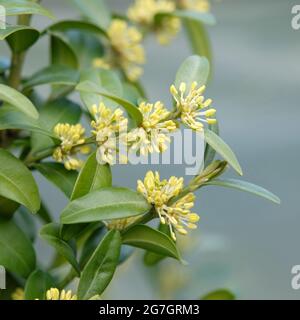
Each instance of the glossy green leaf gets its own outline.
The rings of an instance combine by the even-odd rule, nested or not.
[[[35,253],[31,242],[25,235],[21,229],[11,220],[7,221],[0,221],[0,265],[4,266],[7,271],[13,272],[22,277],[27,277],[35,268],[35,261],[36,263]]]
[[[36,217],[31,214],[25,207],[21,206],[18,210],[13,217],[13,220],[20,229],[21,229],[31,242],[35,243],[34,242],[36,238],[37,230],[36,221]]]
[[[101,242],[87,263],[82,273],[79,284],[78,291],[78,295],[79,299],[87,300],[92,297],[96,295],[101,295],[110,282],[112,278],[119,260],[121,244],[121,237],[119,231],[115,230],[110,230],[106,235]]]
[[[111,20],[111,14],[104,0],[69,0],[70,2],[74,4],[81,13],[84,16],[102,28],[106,30],[109,25]]]
[[[0,195],[4,197],[19,203],[23,205],[28,208],[31,212],[35,213],[39,210],[40,204],[40,200],[38,188],[33,177],[31,173],[28,169],[23,163],[23,162],[16,158],[6,150],[0,149]]]
[[[214,291],[208,294],[201,298],[201,300],[235,300],[235,295],[228,290],[226,289],[220,289],[215,291]]]
[[[47,9],[36,3],[25,0],[12,0],[8,1],[6,0],[0,0],[0,5],[4,6],[6,10],[6,15],[8,16],[21,15],[31,14],[29,15],[40,15],[45,16],[51,19],[55,19],[52,13]]]
[[[32,75],[24,84],[24,89],[32,88],[33,87],[47,84],[58,85],[74,86],[78,83],[79,79],[79,73],[77,70],[64,66],[53,65],[45,68]]]
[[[69,203],[69,205],[65,208],[61,214],[61,222],[64,224],[70,224],[88,222],[99,221],[109,219],[116,219],[140,215],[146,213],[150,210],[150,206],[143,196],[136,192],[127,188],[115,187],[109,187],[91,192],[85,196],[77,199]]]
[[[101,165],[97,162],[96,157],[95,151],[87,160],[84,166],[81,170],[79,174],[76,182],[74,188],[71,198],[71,201],[84,196],[92,191],[100,189],[104,187],[110,187],[112,183],[112,177],[111,170],[109,165]]]
[[[1,84],[0,85],[0,100],[1,100],[9,104],[33,119],[38,119],[39,115],[35,107],[29,99],[25,96],[16,90],[8,86]]]
[[[211,67],[213,64],[213,57],[211,45],[210,41],[209,36],[203,23],[197,21],[187,20],[184,23],[184,27],[188,37],[189,38],[192,49],[195,54],[206,57],[209,61]]]
[[[30,275],[26,282],[25,288],[24,291],[25,296],[25,300],[35,300],[37,299],[42,300],[46,300],[46,293],[50,288],[55,287],[54,282],[51,276],[47,273],[40,270],[34,270]]]
[[[225,187],[234,189],[254,194],[255,195],[259,196],[275,203],[280,204],[280,199],[275,195],[269,191],[261,187],[251,183],[244,181],[233,179],[216,179],[209,181],[203,185],[208,185]]]
[[[99,35],[103,35],[103,36],[107,37],[107,34],[105,30],[98,25],[91,23],[87,21],[71,20],[64,20],[56,23],[55,23],[47,28],[47,30],[59,32],[66,32],[72,30],[76,30],[85,31]]]
[[[17,210],[19,208],[20,204],[16,202],[0,196],[0,219],[3,218],[7,219],[12,218],[14,214]]]
[[[239,175],[243,175],[243,173],[240,165],[235,155],[229,146],[216,134],[212,131],[208,129],[204,129],[204,137],[206,142],[218,153],[225,159],[228,163]]]
[[[87,69],[82,72],[80,80],[82,84],[86,81],[93,83],[92,88],[96,90],[102,90],[110,93],[116,96],[122,96],[123,94],[122,84],[119,78],[114,71],[107,70],[103,70]],[[111,108],[114,108],[118,106],[118,103],[111,100],[97,93],[88,91],[89,92],[81,91],[80,94],[82,100],[86,106],[91,113],[91,108],[94,104],[98,105],[102,102]]]
[[[60,225],[56,223],[51,223],[46,225],[41,228],[40,233],[41,238],[48,242],[49,244],[55,248],[57,252],[67,260],[73,267],[79,276],[80,274],[80,270],[75,254],[73,250],[67,242],[60,238]]]
[[[111,170],[109,165],[101,165],[97,163],[96,157],[96,153],[92,153],[85,163],[80,172],[77,179],[70,199],[71,201],[84,196],[89,193],[95,190],[98,190],[104,187],[110,187],[112,183],[112,177]],[[80,224],[62,225],[61,235],[65,239],[70,239],[77,236],[83,229],[89,225],[88,223],[81,223]]]
[[[56,65],[63,66],[67,66],[74,69],[77,69],[79,65],[78,59],[75,52],[70,43],[68,39],[64,34],[57,32],[49,32],[50,38],[50,45],[51,53],[50,51],[51,59],[51,64]]]
[[[216,153],[216,151],[208,144],[207,143],[205,147],[204,162],[204,166],[205,168],[212,163],[215,157]],[[209,124],[209,129],[212,131],[217,135],[219,135],[219,126],[217,122],[216,124],[210,125]]]
[[[75,183],[78,175],[76,171],[72,171],[65,169],[64,165],[62,164],[51,162],[43,162],[39,164],[35,164],[34,166],[44,177],[52,183],[64,193],[68,198],[70,197]]]
[[[25,114],[20,112],[14,108],[10,106],[0,107],[0,130],[13,129],[21,129],[39,133],[46,135],[50,137],[54,137],[53,133],[49,131],[42,127],[39,121],[30,117]]]
[[[125,244],[144,249],[155,253],[174,258],[180,260],[180,256],[176,246],[174,242],[166,234],[145,225],[136,225],[131,228],[126,232],[122,236],[122,240],[123,244]]]
[[[192,83],[196,81],[199,87],[206,84],[209,74],[210,71],[209,64],[208,60],[204,57],[196,56],[198,55],[194,55],[189,57],[182,63],[177,72],[175,81],[175,85],[178,89],[179,87],[181,82],[187,83],[186,84],[188,89],[190,88]]]
[[[137,106],[126,100],[113,94],[109,93],[105,91],[99,90],[95,84],[89,81],[84,81],[79,84],[75,89],[81,92],[86,92],[98,94],[111,100],[117,103],[122,106],[135,121],[137,126],[138,126],[142,123],[143,119],[143,117]]]
[[[9,45],[13,52],[18,53],[22,52],[30,47],[36,42],[39,37],[39,31],[31,27],[27,26],[23,26],[19,25],[13,26],[8,25],[5,29],[0,29],[0,40],[2,40],[6,39]]]

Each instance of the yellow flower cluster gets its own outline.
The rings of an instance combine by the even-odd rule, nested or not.
[[[216,110],[212,108],[208,109],[213,101],[210,99],[205,100],[203,94],[206,88],[204,85],[198,88],[196,87],[198,86],[197,82],[193,82],[189,90],[188,89],[186,83],[181,83],[179,87],[179,92],[173,84],[170,89],[172,95],[176,102],[178,111],[180,112],[181,121],[194,130],[199,131],[203,131],[203,123],[214,124],[218,121],[212,117],[216,114]]]
[[[12,294],[11,296],[12,300],[24,300],[25,296],[24,291],[22,288],[16,288],[16,289]]]
[[[78,153],[87,154],[90,150],[89,146],[83,145],[85,142],[84,134],[86,130],[79,124],[74,125],[58,123],[54,128],[54,132],[57,137],[61,140],[61,145],[54,150],[53,157],[56,161],[64,163],[65,168],[68,170],[75,170],[79,169],[82,165],[82,161],[76,157]]]
[[[97,159],[100,164],[104,164],[107,163],[111,165],[115,163],[116,158],[118,138],[120,142],[126,138],[128,120],[123,115],[123,111],[119,108],[114,111],[104,105],[104,103],[100,103],[98,107],[95,104],[92,108],[92,114],[95,120],[91,121],[91,125],[93,129],[92,132],[96,139],[98,146],[97,155]]]
[[[161,13],[171,13],[175,11],[176,7],[175,3],[168,0],[136,0],[134,4],[128,9],[127,15],[130,20],[145,27],[152,28],[155,32],[157,36],[158,40],[161,44],[166,44],[170,42],[180,29],[181,24],[179,19],[175,17],[164,17],[161,21],[160,25],[155,26],[155,18],[156,14]]]
[[[171,114],[164,106],[161,102],[157,102],[154,104],[143,102],[139,105],[139,109],[143,116],[143,121],[140,127],[134,129],[128,133],[127,138],[127,144],[129,145],[130,151],[135,151],[139,150],[143,156],[153,152],[164,152],[167,148],[167,146],[170,140],[169,134],[177,129],[176,124],[173,120],[165,120]]]
[[[183,178],[177,178],[173,176],[168,180],[161,180],[158,172],[149,171],[146,175],[144,181],[138,180],[137,185],[137,190],[146,198],[148,202],[154,206],[162,224],[168,224],[169,226],[171,237],[176,241],[176,235],[174,231],[175,230],[184,235],[188,233],[185,228],[194,229],[198,226],[195,223],[199,221],[199,217],[196,213],[192,213],[190,210],[194,205],[195,197],[193,193],[189,193],[171,204],[170,200],[179,195],[183,188]]]
[[[108,29],[108,34],[113,51],[116,55],[115,59],[115,63],[121,67],[124,71],[127,77],[132,81],[136,81],[142,75],[143,69],[139,66],[145,63],[145,54],[143,46],[141,44],[142,38],[142,34],[134,27],[128,25],[126,21],[118,19],[114,19]]]
[[[181,9],[190,10],[194,10],[196,11],[205,13],[210,11],[210,4],[208,0],[178,0],[179,4],[179,6]]]
[[[46,293],[46,300],[77,300],[77,296],[72,294],[71,290],[67,291],[63,290],[61,292],[56,288],[50,288]]]

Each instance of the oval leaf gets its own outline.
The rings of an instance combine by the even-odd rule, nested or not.
[[[178,89],[181,82],[185,82],[188,89],[190,88],[192,83],[196,81],[199,86],[205,85],[209,76],[210,69],[208,60],[204,57],[196,56],[198,55],[194,55],[187,58],[178,69],[175,80],[175,85]]]
[[[27,26],[12,26],[8,25],[10,26],[6,26],[6,29],[0,29],[0,40],[2,40],[6,39],[10,47],[13,52],[18,53],[22,52],[26,50],[34,44],[38,39],[40,34],[39,31],[31,27]]]
[[[0,170],[0,195],[4,197],[17,202],[23,205],[28,208],[31,212],[35,213],[39,210],[40,206],[40,200],[38,188],[33,177],[31,173],[25,165],[18,159],[5,150],[0,149],[0,161],[1,165]]]
[[[110,187],[112,183],[112,177],[111,170],[109,165],[101,165],[97,162],[96,157],[95,151],[87,160],[84,166],[81,170],[79,174],[76,182],[74,188],[71,198],[71,201],[84,196],[92,191],[100,189],[104,187]]]
[[[275,195],[269,191],[261,187],[251,183],[244,181],[233,179],[217,179],[206,182],[204,185],[211,185],[224,187],[231,188],[242,191],[254,194],[261,197],[271,201],[277,204],[280,204],[280,199]]]
[[[125,244],[144,249],[161,255],[171,257],[180,260],[180,256],[176,246],[174,242],[165,234],[148,226],[144,225],[136,225],[131,228],[126,232],[122,236],[122,240],[123,244]]]
[[[41,238],[48,242],[49,244],[55,248],[57,252],[65,258],[73,267],[79,276],[80,274],[80,269],[73,250],[69,245],[69,244],[60,238],[60,225],[56,223],[51,223],[46,225],[41,228],[40,233]]]
[[[0,85],[0,99],[18,109],[18,110],[35,119],[38,119],[39,115],[35,107],[27,97],[20,93],[16,90],[8,86],[1,84]]]
[[[35,261],[36,263],[35,253],[31,242],[25,235],[21,229],[11,220],[7,221],[0,221],[0,265],[4,266],[8,271],[13,272],[23,277],[27,277],[35,268]]]
[[[78,71],[65,66],[52,65],[52,66],[44,68],[33,75],[24,83],[24,89],[28,89],[36,86],[48,84],[56,85],[60,85],[75,86],[79,80],[79,73]]]
[[[42,126],[39,121],[30,117],[25,114],[18,111],[14,108],[10,106],[4,106],[0,108],[0,130],[13,129],[21,129],[30,131],[40,133],[47,136],[55,138],[54,134],[43,127]]]
[[[146,213],[150,210],[150,206],[143,196],[132,190],[126,188],[112,187],[104,188],[92,192],[83,197],[77,199],[71,202],[63,211],[61,215],[61,222],[64,224],[70,224],[88,222],[99,221],[109,219],[116,219],[140,215]]]
[[[70,171],[66,169],[65,169],[64,165],[58,163],[50,162],[44,162],[39,164],[35,164],[34,167],[48,180],[61,190],[68,198],[70,197],[76,180],[78,175],[76,171]]]
[[[54,286],[54,282],[50,275],[47,273],[40,270],[34,270],[29,277],[26,282],[24,293],[25,293],[25,300],[35,300],[37,299],[42,300],[46,300],[46,293],[50,288]]]
[[[240,165],[235,155],[229,146],[216,134],[212,131],[208,129],[204,129],[204,137],[206,142],[218,153],[226,160],[239,175],[243,175],[243,173]]]
[[[54,24],[47,28],[47,30],[59,32],[67,32],[73,30],[88,31],[86,32],[94,33],[98,35],[103,35],[107,38],[107,34],[105,30],[97,25],[94,24],[86,21],[70,20],[63,20],[65,21],[60,21]]]
[[[79,299],[87,300],[91,298],[96,295],[101,295],[110,282],[112,278],[119,260],[121,244],[121,237],[119,231],[115,230],[110,230],[106,235],[101,242],[87,263],[82,273],[79,284],[78,291],[78,295]]]
[[[51,12],[47,9],[46,9],[37,3],[32,2],[25,0],[9,0],[11,1],[4,0],[0,0],[0,5],[4,6],[6,10],[6,15],[8,16],[33,14],[45,16],[49,18],[54,19],[55,18]]]

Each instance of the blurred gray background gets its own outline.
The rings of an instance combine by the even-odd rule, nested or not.
[[[214,74],[206,95],[212,97],[218,112],[222,137],[235,151],[244,170],[244,179],[270,189],[282,199],[282,205],[278,206],[248,194],[210,186],[198,193],[196,210],[201,216],[198,230],[183,240],[183,255],[189,266],[179,266],[174,262],[167,261],[161,264],[158,270],[141,267],[141,253],[134,254],[118,271],[110,289],[106,293],[107,298],[149,299],[160,298],[197,298],[210,290],[225,287],[235,292],[240,299],[300,299],[300,292],[291,288],[291,266],[300,263],[300,234],[299,185],[300,175],[298,166],[300,158],[299,96],[300,74],[299,62],[300,46],[300,32],[291,29],[291,9],[296,1],[282,0],[225,0],[213,3],[212,10],[218,21],[217,25],[209,29],[214,55]],[[151,38],[146,44],[148,63],[142,80],[146,87],[150,98],[169,102],[169,88],[179,64],[192,52],[182,33],[169,47],[161,47]],[[137,179],[143,177],[149,167],[114,167],[114,184],[126,185],[135,188]],[[31,48],[31,59],[27,59],[26,72],[28,76],[47,63],[47,39]],[[37,177],[42,184],[42,194],[57,216],[66,203],[66,199],[42,178]],[[78,12],[72,8],[68,0],[44,0],[43,5],[51,9],[60,20],[78,16]],[[160,167],[164,177],[172,175],[185,175],[183,166],[169,166]],[[108,0],[108,5],[122,13],[131,1],[119,0]],[[33,23],[42,26],[50,22],[39,18]],[[43,251],[48,248],[45,244],[37,243],[39,250]],[[1,56],[8,51],[1,46]],[[235,173],[230,170],[229,175],[234,178]]]

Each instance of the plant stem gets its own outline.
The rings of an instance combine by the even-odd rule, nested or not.
[[[18,53],[14,52],[13,51],[11,61],[10,72],[8,80],[8,84],[12,87],[16,89],[18,89],[21,82],[21,75],[25,59],[25,52]],[[18,25],[29,25],[30,23],[31,16],[29,15],[20,15],[18,19]]]

